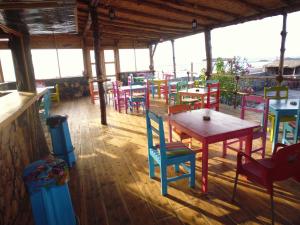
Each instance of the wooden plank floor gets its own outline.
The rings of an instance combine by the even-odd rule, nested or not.
[[[196,172],[196,189],[188,188],[187,180],[179,181],[171,184],[168,190],[169,195],[165,197],[160,195],[160,179],[150,180],[148,174],[147,149],[146,131],[144,114],[140,113],[127,114],[115,112],[112,106],[107,107],[108,126],[101,126],[100,121],[99,105],[92,105],[87,97],[80,99],[63,103],[54,109],[52,113],[69,114],[69,125],[72,139],[78,159],[76,166],[71,170],[71,178],[69,185],[74,207],[82,225],[100,225],[135,224],[139,225],[156,224],[242,224],[270,224],[270,211],[269,196],[264,189],[253,184],[241,177],[238,187],[236,203],[231,203],[231,198],[235,173],[236,153],[230,150],[226,158],[221,157],[221,144],[210,145],[209,158],[209,194],[202,194],[200,190],[201,160],[198,156]],[[275,184],[275,200],[276,224],[300,224],[300,184],[293,180],[289,180]],[[155,101],[151,106],[152,110],[166,116],[166,107],[162,101]],[[221,111],[239,115],[239,111],[227,106],[222,106]],[[271,144],[268,140],[267,147],[269,156]],[[256,119],[255,114],[251,119]],[[196,140],[193,145],[197,146]],[[169,174],[174,172],[170,169]]]

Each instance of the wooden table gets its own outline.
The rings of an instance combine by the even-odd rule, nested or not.
[[[241,137],[245,137],[246,141],[246,146],[245,153],[251,156],[253,133],[253,129],[260,126],[259,124],[245,120],[226,114],[216,111],[208,109],[201,109],[197,110],[194,110],[171,115],[169,118],[170,125],[169,129],[169,133],[170,143],[172,140],[172,126],[178,130],[182,131],[199,141],[202,142],[202,191],[207,193],[208,187],[208,148],[209,144],[227,140]],[[204,115],[210,115],[210,121],[204,121],[203,118]]]
[[[295,99],[279,100],[271,99],[269,103],[269,112],[273,113],[275,116],[274,135],[273,141],[272,144],[272,151],[274,151],[275,145],[278,141],[278,137],[280,121],[280,117],[283,116],[292,116],[297,114],[297,110],[299,109],[299,103],[300,99]],[[292,105],[291,102],[295,102],[297,103],[296,105]]]
[[[186,96],[187,97],[191,97],[200,98],[201,100],[201,108],[204,108],[205,102],[204,103],[205,98],[208,94],[208,88],[206,87],[200,87],[198,88],[190,88],[187,90],[183,90],[179,91],[180,104],[182,104],[182,97]]]

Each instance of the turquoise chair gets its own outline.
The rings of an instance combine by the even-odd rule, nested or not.
[[[189,178],[189,187],[195,187],[195,153],[190,149],[186,146],[180,142],[165,143],[164,127],[162,118],[151,112],[147,110],[146,115],[148,146],[149,175],[151,179],[155,177],[155,166],[159,166],[160,170],[161,186],[161,192],[163,196],[167,195],[167,187],[168,183],[181,179],[185,178]],[[176,176],[168,178],[167,171],[168,166],[174,166],[176,172],[179,172],[179,164],[188,172],[181,175]],[[153,131],[159,138],[159,144],[154,144],[153,135]],[[190,162],[189,167],[184,163]],[[154,123],[157,126],[153,126]]]
[[[299,130],[300,124],[300,101],[297,102],[297,103],[299,107],[295,120],[296,121],[285,122],[283,128],[283,137],[282,142],[285,144],[296,144],[300,135],[300,128]],[[291,137],[287,135],[292,134],[292,137]]]
[[[130,94],[128,100],[129,108],[132,113],[133,110],[135,106],[137,110],[138,113],[139,111],[139,107],[142,106],[143,108],[143,112],[144,112],[146,104],[147,92],[147,88],[146,86],[143,90],[136,92],[133,87],[136,85],[145,85],[145,83],[143,82],[135,82],[134,84],[130,83]]]
[[[47,90],[43,97],[39,107],[40,109],[39,111],[42,119],[45,120],[50,116],[51,100],[51,94],[49,90]]]

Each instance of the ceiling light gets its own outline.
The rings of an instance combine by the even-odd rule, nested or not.
[[[195,30],[196,30],[196,29],[198,25],[197,20],[195,19],[193,19],[192,24],[192,29]]]

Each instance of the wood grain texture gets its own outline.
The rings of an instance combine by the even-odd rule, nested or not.
[[[210,144],[208,165],[209,169],[209,191],[206,195],[201,193],[199,179],[201,175],[201,160],[197,160],[196,169],[196,189],[189,189],[187,180],[183,180],[170,184],[168,197],[163,197],[160,193],[160,179],[151,180],[148,175],[146,129],[145,116],[141,113],[128,114],[116,112],[109,104],[107,110],[108,126],[102,126],[99,117],[99,106],[90,104],[89,97],[72,101],[64,102],[54,109],[53,113],[61,114],[65,113],[69,115],[68,119],[72,140],[78,159],[76,165],[71,171],[71,177],[69,185],[75,211],[79,217],[82,225],[107,224],[111,225],[120,224],[170,224],[174,225],[193,224],[270,224],[269,196],[263,188],[257,186],[241,177],[237,192],[236,204],[231,202],[236,162],[236,153],[229,150],[226,158],[222,158],[222,143]],[[275,183],[275,207],[277,224],[300,224],[300,185],[292,180]],[[151,102],[151,110],[166,118],[167,110],[164,100],[155,100]],[[241,111],[222,105],[220,111],[229,113],[238,117]],[[23,210],[23,218],[32,217],[29,208]],[[271,152],[271,143],[267,140],[267,157]],[[256,121],[257,117],[254,113],[246,118]],[[194,141],[193,148],[199,148],[200,144]],[[171,176],[174,171],[171,167],[168,172]],[[253,154],[253,156],[259,158],[261,154]],[[254,146],[261,143],[254,142]],[[159,170],[155,173],[158,177]],[[167,122],[165,129],[167,133]],[[27,224],[31,225],[30,220]]]

